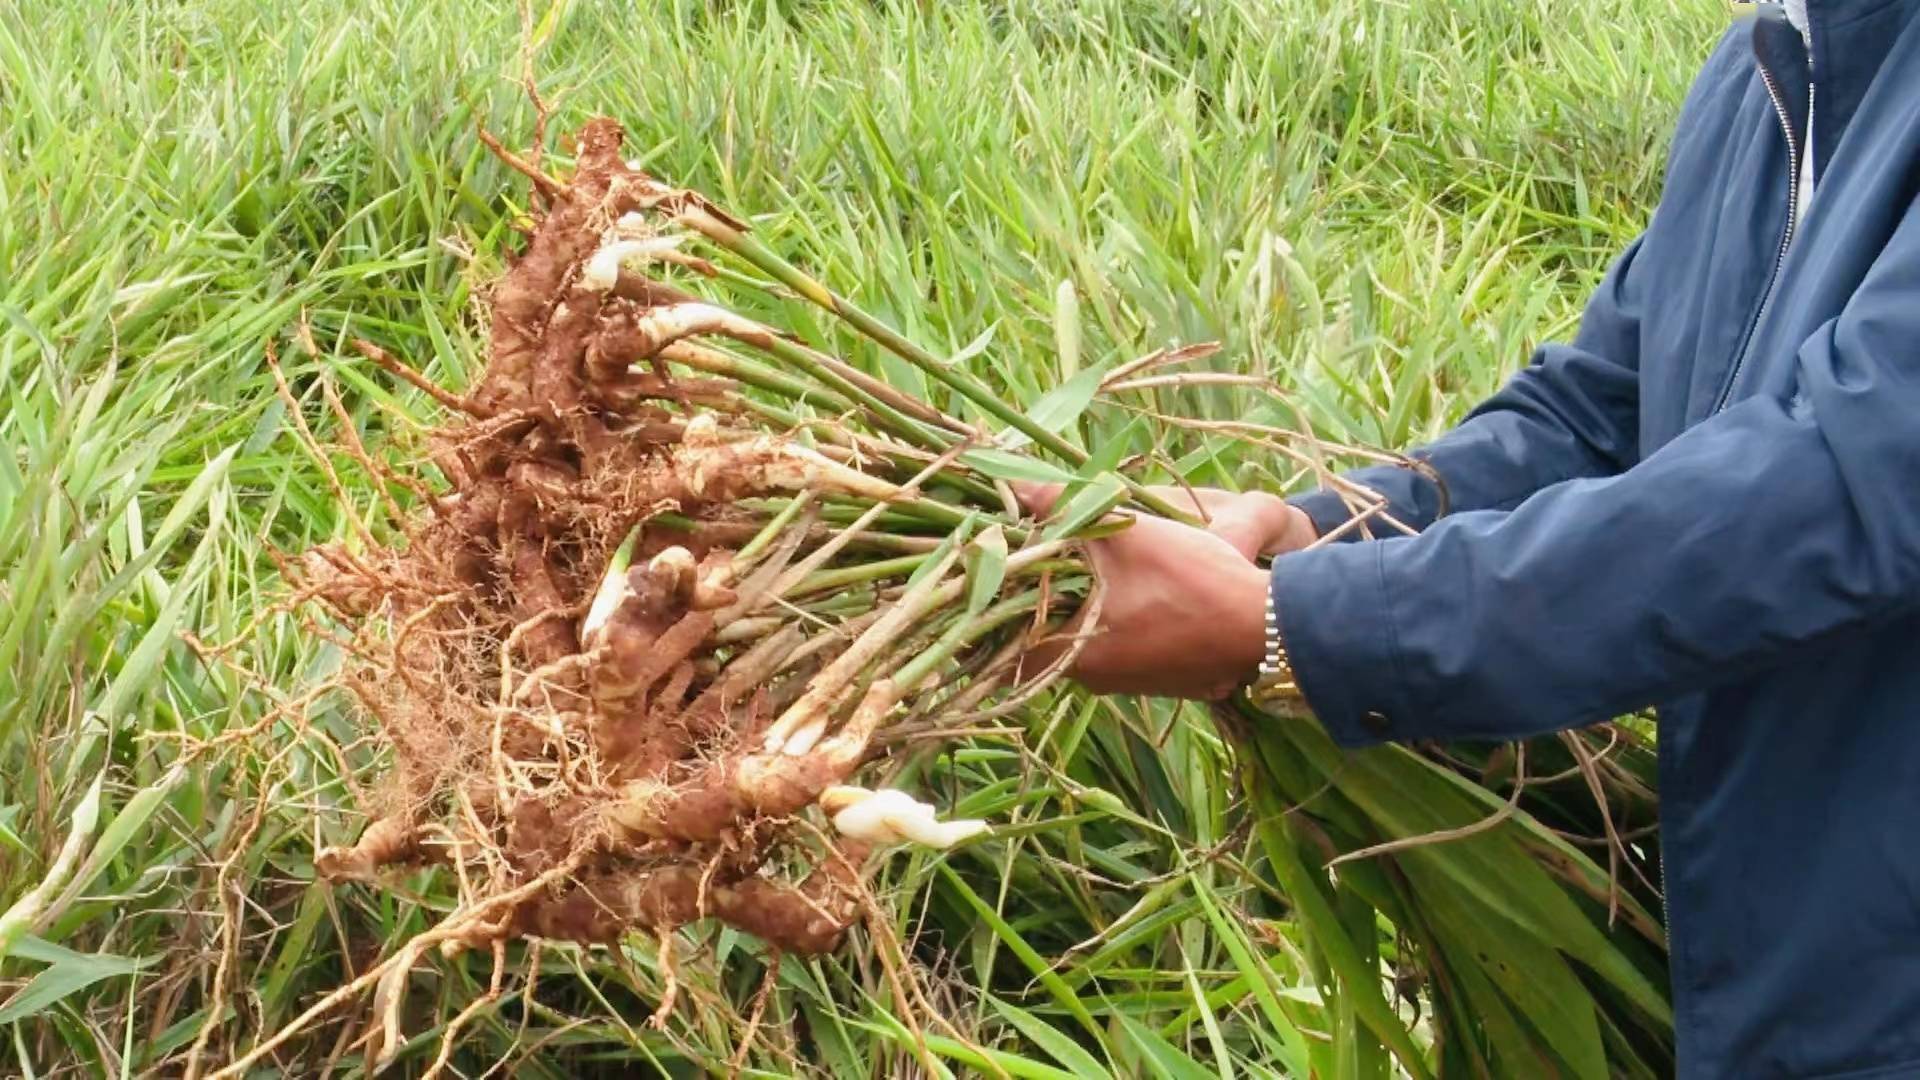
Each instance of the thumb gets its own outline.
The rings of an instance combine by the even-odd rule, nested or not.
[[[1208,530],[1229,544],[1247,561],[1252,562],[1258,559],[1271,542],[1267,534],[1259,523],[1241,517],[1215,520]]]
[[[1259,541],[1258,554],[1275,556],[1310,546],[1319,538],[1319,530],[1306,512],[1281,499],[1274,498],[1267,506],[1262,516],[1262,524],[1258,531]]]
[[[1037,517],[1049,514],[1064,489],[1061,483],[1030,481],[1013,481],[1010,485],[1016,498],[1027,511]]]
[[[1278,496],[1264,493],[1249,493],[1237,496],[1229,511],[1217,515],[1209,530],[1225,539],[1250,560],[1266,555],[1274,556],[1309,545],[1317,537],[1310,518]]]

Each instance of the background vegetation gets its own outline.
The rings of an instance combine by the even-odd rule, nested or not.
[[[317,376],[328,374],[364,437],[400,451],[431,404],[376,377],[339,345],[359,333],[456,382],[479,355],[474,293],[501,262],[516,187],[473,138],[482,121],[513,144],[529,140],[519,13],[482,0],[208,0],[105,5],[0,0],[0,906],[40,886],[78,825],[77,864],[0,968],[0,1074],[178,1075],[192,1054],[222,1060],[430,920],[448,894],[426,873],[395,894],[311,885],[311,851],[358,829],[342,756],[265,731],[279,758],[230,754],[174,769],[180,745],[247,727],[338,658],[276,613],[272,549],[295,550],[345,530],[317,464],[294,441],[262,360],[265,341],[281,340],[317,430],[334,428]],[[563,130],[596,111],[621,118],[649,169],[709,191],[823,280],[1027,402],[1079,368],[1176,342],[1223,341],[1212,368],[1276,379],[1323,435],[1394,448],[1437,433],[1547,339],[1571,331],[1586,288],[1644,220],[1658,192],[1664,137],[1689,77],[1727,17],[1714,0],[1610,12],[1544,0],[1093,0],[576,2],[533,10],[540,82]],[[926,763],[920,779],[960,812],[1006,826],[950,857],[898,856],[883,883],[898,937],[911,941],[930,1000],[965,1038],[927,1032],[942,1067],[1023,1075],[1297,1074],[1331,1030],[1277,898],[1264,891],[1224,745],[1204,714],[1060,695],[1009,730]],[[454,1067],[558,1076],[649,1063],[673,1075],[724,1067],[743,1040],[763,973],[752,941],[706,931],[688,936],[681,1012],[665,1032],[645,1027],[659,981],[646,943],[616,955],[554,947],[470,1028]],[[870,934],[840,958],[780,969],[748,1067],[893,1076],[924,1070]],[[1192,482],[1286,489],[1300,477],[1221,438],[1187,434],[1163,444]],[[412,1070],[426,1067],[441,1024],[479,991],[485,965],[443,961],[415,975]],[[1292,424],[1229,386],[1164,391],[1161,411]],[[323,1027],[289,1071],[357,1070],[352,1022]],[[798,324],[919,392],[917,374],[817,321]],[[1089,418],[1086,438],[1156,439],[1118,412]],[[186,638],[242,640],[241,667],[202,661]],[[322,355],[290,346],[304,315]]]

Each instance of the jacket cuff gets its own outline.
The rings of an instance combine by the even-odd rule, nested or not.
[[[1307,514],[1313,525],[1317,536],[1324,536],[1347,523],[1352,516],[1351,512],[1338,494],[1330,489],[1321,489],[1289,498],[1286,502]],[[1337,538],[1336,542],[1351,542],[1366,538],[1365,530],[1354,528]]]
[[[1411,736],[1400,729],[1400,719],[1408,716],[1405,689],[1382,561],[1387,544],[1334,544],[1280,556],[1274,561],[1270,586],[1289,665],[1310,710],[1339,746],[1357,748]]]

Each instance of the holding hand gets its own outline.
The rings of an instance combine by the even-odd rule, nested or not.
[[[1218,700],[1254,678],[1264,653],[1268,576],[1254,558],[1304,547],[1314,539],[1314,528],[1304,514],[1271,495],[1241,495],[1208,489],[1159,488],[1155,492],[1176,505],[1192,506],[1212,523],[1204,529],[1149,515],[1130,513],[1134,523],[1119,534],[1089,544],[1093,567],[1107,590],[1097,626],[1074,626],[1072,634],[1090,634],[1071,671],[1072,677],[1098,692]],[[1022,501],[1037,514],[1047,512],[1060,492],[1056,486],[1031,486],[1019,491]],[[1065,647],[1055,644],[1035,651],[1036,671]]]
[[[1189,511],[1204,521],[1206,531],[1225,540],[1250,562],[1261,557],[1272,557],[1307,547],[1318,539],[1317,530],[1307,514],[1276,495],[1259,491],[1239,493],[1208,487],[1153,486],[1147,489],[1170,505]]]

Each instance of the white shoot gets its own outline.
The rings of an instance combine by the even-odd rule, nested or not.
[[[601,247],[587,261],[582,271],[580,282],[582,287],[595,292],[604,292],[612,289],[617,281],[621,267],[631,260],[649,260],[674,251],[684,242],[685,236],[655,236],[635,239],[620,239]]]
[[[850,838],[877,845],[906,842],[938,849],[945,849],[987,831],[988,823],[981,820],[939,821],[934,807],[896,789],[870,790],[853,786],[834,786],[823,793],[819,802],[829,813],[836,829]]]
[[[636,526],[615,552],[600,583],[581,628],[581,640],[588,645],[630,592],[627,582],[627,571],[635,545],[641,535],[641,526]]]

